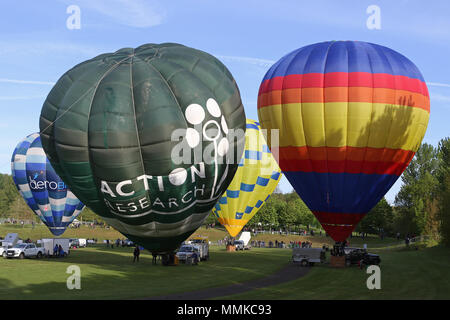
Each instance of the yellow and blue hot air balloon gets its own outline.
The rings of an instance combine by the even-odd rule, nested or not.
[[[228,231],[231,236],[234,238],[263,205],[270,196],[276,187],[281,177],[281,171],[268,146],[262,133],[259,123],[253,120],[247,119],[246,125],[245,142],[245,149],[237,171],[231,183],[226,191],[213,208],[213,212],[220,222]]]

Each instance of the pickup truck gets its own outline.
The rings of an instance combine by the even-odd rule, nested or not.
[[[28,258],[31,257],[41,258],[44,254],[44,249],[40,247],[38,247],[34,244],[30,243],[20,243],[22,244],[17,244],[11,248],[9,248],[6,252],[6,258],[18,258],[22,259],[26,257]]]
[[[181,246],[176,254],[177,257],[180,262],[185,263],[188,261],[193,261],[191,260],[194,253],[194,251],[197,255],[197,259],[199,260],[199,252],[198,248],[193,245],[189,244],[186,244]]]
[[[5,246],[3,247],[4,246],[0,247],[0,255],[4,257],[6,257],[6,251],[12,247],[10,246]]]

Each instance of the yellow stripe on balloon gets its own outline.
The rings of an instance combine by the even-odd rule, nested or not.
[[[296,103],[270,106],[258,109],[259,118],[263,127],[268,128],[268,139],[270,139],[270,129],[281,129],[279,136],[281,147],[289,146],[334,147],[340,147],[344,146],[399,149],[417,151],[426,130],[429,114],[426,110],[403,105],[393,105],[376,103],[356,102],[330,102],[326,103]]]

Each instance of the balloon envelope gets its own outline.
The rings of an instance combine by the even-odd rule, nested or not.
[[[237,169],[238,161],[225,161],[231,153],[240,160],[245,140],[245,116],[238,88],[231,74],[221,62],[207,53],[177,44],[146,44],[135,49],[125,48],[113,53],[104,54],[75,66],[61,77],[50,92],[42,108],[40,123],[43,146],[54,168],[80,199],[110,225],[135,242],[154,252],[168,252],[173,250],[200,226],[218,199],[226,189]],[[231,138],[231,130],[242,131],[240,138]]]
[[[408,165],[420,145],[428,123],[430,107],[428,90],[421,73],[413,63],[402,55],[388,48],[375,44],[353,41],[334,41],[314,44],[296,50],[288,54],[275,63],[266,74],[260,86],[258,101],[258,117],[263,128],[280,130],[279,165],[294,188],[333,239],[337,241],[344,241],[357,224],[386,193]]]
[[[259,123],[253,120],[247,119],[246,130],[246,137],[244,153],[236,173],[231,183],[226,191],[214,207],[213,212],[221,224],[225,226],[231,236],[235,237],[247,223],[258,211],[265,203],[275,189],[281,177],[281,171],[269,148],[261,131]]]
[[[67,227],[83,210],[84,206],[67,187],[63,180],[58,176],[52,167],[47,158],[42,147],[39,133],[35,133],[28,136],[18,144],[13,153],[11,163],[12,175],[14,183],[28,205],[40,218],[55,236],[63,234]]]

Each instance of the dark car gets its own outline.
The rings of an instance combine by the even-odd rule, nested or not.
[[[349,251],[346,255],[346,265],[349,266],[353,264],[360,264],[361,261],[364,265],[379,265],[381,262],[380,256],[376,254],[369,253],[364,249],[354,248],[353,250]]]

